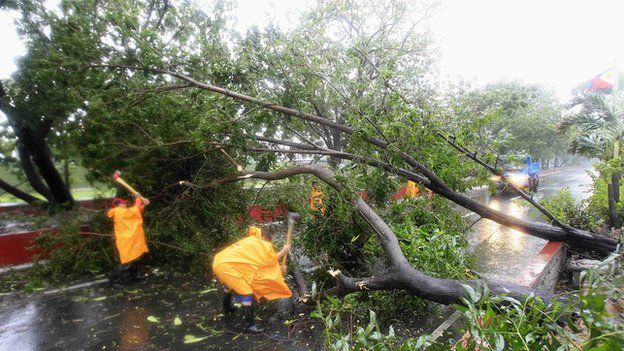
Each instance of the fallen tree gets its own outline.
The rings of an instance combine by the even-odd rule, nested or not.
[[[370,157],[366,158],[356,155],[349,155],[339,150],[335,150],[319,147],[311,142],[301,153],[323,152],[335,156],[342,156],[357,162],[366,163],[400,175],[421,185],[463,207],[497,223],[546,240],[564,242],[573,246],[596,251],[602,254],[607,254],[616,250],[618,244],[616,240],[572,227],[556,221],[559,226],[520,219],[483,205],[450,188],[437,174],[413,157],[406,151],[396,148],[395,144],[391,149],[388,141],[373,137],[362,136],[365,142],[387,152],[392,152],[409,167],[409,171],[391,164],[378,161]],[[104,67],[116,69],[140,70],[175,77],[187,83],[189,87],[194,87],[224,95],[246,103],[250,103],[332,129],[350,136],[355,134],[356,130],[351,127],[329,120],[320,116],[275,104],[221,87],[199,81],[189,76],[172,70],[124,65],[101,65],[93,67]],[[281,142],[287,145],[289,142]]]
[[[336,280],[337,286],[320,294],[323,295],[344,295],[356,292],[378,290],[405,290],[411,294],[425,299],[443,304],[462,304],[461,298],[464,294],[463,284],[475,287],[484,282],[493,294],[505,294],[518,300],[522,300],[531,294],[539,296],[547,303],[554,299],[551,295],[534,289],[508,283],[494,281],[460,280],[434,278],[412,267],[404,255],[396,235],[384,220],[360,197],[350,194],[348,199],[370,225],[376,234],[377,239],[385,255],[386,266],[382,269],[383,274],[367,277],[349,277],[338,271],[330,271]],[[313,175],[337,191],[341,192],[346,189],[334,176],[333,172],[328,168],[318,165],[303,165],[272,172],[264,172],[256,171],[242,172],[202,185],[184,182],[180,184],[199,189],[204,189],[240,181],[251,178],[269,181],[274,181],[304,174]]]

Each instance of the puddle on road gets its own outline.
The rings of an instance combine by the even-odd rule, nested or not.
[[[503,226],[487,219],[483,219],[475,225],[476,235],[480,240],[473,253],[478,257],[477,264],[477,271],[482,273],[488,278],[509,281],[514,281],[541,249],[545,245],[546,241]],[[488,206],[494,209],[502,211],[518,218],[525,218],[529,208],[515,200],[499,196],[491,198]]]

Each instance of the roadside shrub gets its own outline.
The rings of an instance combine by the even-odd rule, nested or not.
[[[571,195],[569,189],[565,188],[557,192],[557,195],[547,198],[541,202],[543,206],[558,219],[571,226],[577,228],[591,231],[595,231],[604,225],[605,218],[602,213],[596,211],[594,205],[591,205],[594,200],[584,201],[577,203]]]

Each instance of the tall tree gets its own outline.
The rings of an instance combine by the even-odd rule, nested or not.
[[[98,43],[101,27],[96,26],[98,22],[93,13],[89,12],[91,3],[86,3],[72,7],[62,7],[60,13],[49,11],[41,1],[24,0],[16,3],[21,15],[17,28],[25,42],[26,54],[18,60],[17,70],[8,81],[0,82],[0,110],[5,114],[8,128],[4,129],[6,137],[15,139],[15,150],[8,150],[18,155],[20,168],[33,190],[42,196],[49,205],[71,208],[74,201],[69,188],[56,166],[55,161],[68,158],[69,149],[60,148],[72,126],[78,123],[84,112],[86,98],[85,93],[95,74],[87,76],[79,72],[81,66],[96,59],[99,52],[93,48]],[[36,202],[34,198],[25,196],[6,186],[6,190],[28,202]]]
[[[560,132],[567,133],[571,137],[569,148],[570,152],[601,160],[607,164],[603,169],[602,175],[608,183],[608,202],[610,222],[611,227],[619,227],[621,223],[616,207],[620,200],[619,190],[622,171],[621,151],[624,134],[624,97],[620,92],[609,97],[599,92],[587,92],[575,97],[569,105],[569,113],[559,125]]]

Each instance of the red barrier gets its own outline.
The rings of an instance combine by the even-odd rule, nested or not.
[[[270,210],[257,205],[253,205],[248,207],[248,216],[255,222],[260,223],[264,223],[273,222],[278,220],[286,216],[288,212],[287,208],[285,204],[279,204],[272,210]]]
[[[0,266],[11,265],[15,265],[32,262],[34,256],[41,253],[43,250],[33,248],[34,243],[36,238],[40,236],[41,234],[56,231],[55,229],[45,229],[37,231],[16,233],[5,235],[0,235]]]

